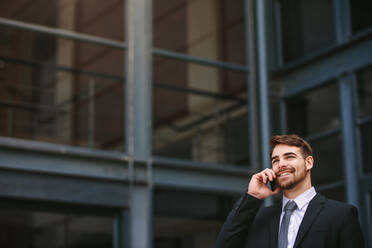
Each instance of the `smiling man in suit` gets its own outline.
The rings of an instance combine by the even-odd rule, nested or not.
[[[314,163],[311,146],[307,142],[297,135],[279,135],[271,137],[271,149],[272,169],[266,169],[253,175],[249,183],[248,190],[238,201],[229,215],[217,239],[216,248],[241,248],[246,247],[269,248],[320,248],[325,247],[329,248],[364,247],[364,242],[358,218],[357,209],[352,205],[328,199],[316,191],[311,182],[311,173]],[[279,193],[281,188],[283,194],[282,204],[277,206],[261,207],[264,199],[268,197]],[[277,183],[277,188],[272,191],[267,185],[268,181]]]

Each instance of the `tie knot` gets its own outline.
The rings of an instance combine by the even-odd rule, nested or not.
[[[289,200],[291,201],[288,201],[284,208],[285,211],[290,210],[288,211],[292,211],[296,209],[297,207],[297,203],[296,205],[295,201]]]

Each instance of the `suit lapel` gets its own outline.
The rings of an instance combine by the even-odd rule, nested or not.
[[[296,248],[299,244],[311,226],[314,220],[315,220],[319,213],[322,209],[326,198],[320,194],[318,192],[317,194],[310,202],[302,221],[298,231],[298,233],[295,241],[294,248]]]
[[[273,211],[273,215],[271,216],[270,223],[270,238],[271,248],[277,248],[278,246],[278,239],[279,225],[281,213],[281,205],[277,205]]]

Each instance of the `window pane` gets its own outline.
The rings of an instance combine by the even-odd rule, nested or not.
[[[336,43],[335,34],[333,8],[333,0],[282,0],[280,1],[282,32],[282,37],[284,62],[288,62],[297,58],[299,58],[328,47]]]
[[[191,192],[171,191],[156,191],[154,197],[154,223],[153,227],[154,239],[154,248],[195,248],[214,247],[217,236],[221,229],[223,223],[229,212],[232,208],[234,201],[232,196],[223,196]]]
[[[372,69],[370,66],[369,68],[362,70],[357,73],[357,84],[358,104],[359,104],[358,109],[358,113],[360,118],[362,118],[368,116],[372,116]]]
[[[345,193],[345,188],[343,187],[338,187],[338,188],[323,190],[322,190],[319,192],[327,197],[327,198],[344,202],[346,202]]]
[[[124,40],[124,5],[125,0],[107,0],[103,1],[97,0],[37,0],[30,1],[26,0],[19,0],[15,1],[7,0],[0,1],[0,17],[2,17],[45,26],[58,28],[95,35],[117,40]]]
[[[63,144],[93,147],[105,149],[122,149],[123,145],[124,106],[123,71],[124,55],[122,50],[63,39],[31,32],[18,30],[10,28],[0,27],[0,36],[3,44],[0,48],[1,73],[0,78],[0,135]]]
[[[363,172],[368,173],[372,172],[372,165],[370,157],[371,156],[372,146],[372,123],[370,123],[360,126],[360,127],[362,152],[363,166]]]
[[[352,33],[356,33],[364,29],[368,28],[372,26],[372,17],[370,13],[372,12],[372,2],[370,1],[358,0],[350,0],[349,2],[351,10],[351,14],[352,22],[351,20],[352,26]]]
[[[331,129],[340,127],[339,98],[339,93],[337,83],[332,83],[326,86],[316,89],[304,94],[291,98],[287,100],[287,117],[288,133],[296,133],[303,136],[306,136]]]
[[[238,0],[230,1],[226,0],[158,0],[153,2],[153,18],[154,32],[153,39],[154,47],[165,49],[214,60],[221,60],[234,63],[245,64],[245,40],[244,17],[244,0]]]
[[[98,217],[81,215],[59,214],[44,212],[22,210],[6,209],[2,208],[0,212],[0,227],[1,231],[0,240],[0,247],[7,247],[40,248],[48,247],[48,248],[71,247],[84,247],[107,248],[112,247],[113,233],[113,218],[105,217]]]
[[[314,161],[314,166],[311,173],[312,182],[314,186],[328,184],[336,181],[343,180],[343,164],[341,136],[339,135],[328,137],[323,139],[311,142],[311,145],[313,149]]]
[[[154,129],[153,136],[153,150],[156,155],[218,163],[247,163],[248,146],[246,96],[246,73],[237,72],[192,64],[181,61],[164,59],[156,57],[154,61],[153,124]]]

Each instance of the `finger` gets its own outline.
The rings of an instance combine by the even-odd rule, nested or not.
[[[268,181],[268,177],[265,173],[264,171],[262,174],[263,179],[263,183],[266,184]]]
[[[269,169],[266,169],[264,172],[264,173],[269,180],[272,181],[274,180],[272,179],[274,179],[272,174]]]
[[[274,180],[276,177],[276,176],[275,172],[271,169],[269,169],[269,171],[273,178]]]

